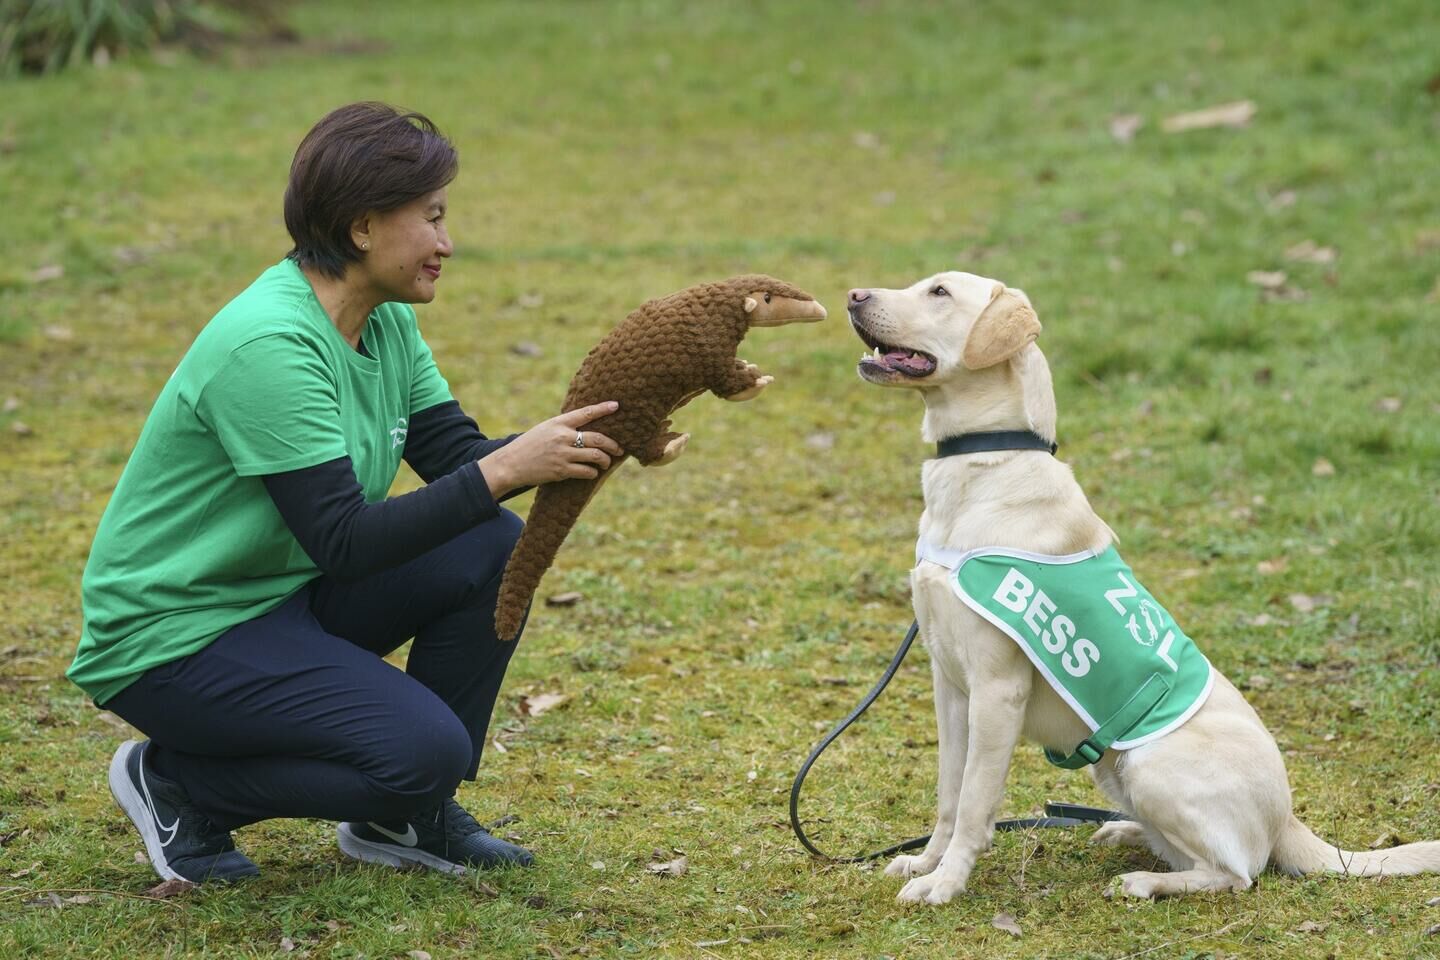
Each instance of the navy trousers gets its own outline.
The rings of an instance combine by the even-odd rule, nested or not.
[[[475,778],[494,705],[515,644],[500,642],[495,635],[494,612],[501,575],[523,523],[505,509],[499,516],[400,567],[348,584],[321,576],[271,613],[234,627],[194,655],[154,667],[103,705],[152,739],[146,757],[159,775],[179,782],[202,812],[225,831],[275,816],[357,821],[398,821],[452,796],[461,780]],[[414,637],[404,672],[381,658]]]

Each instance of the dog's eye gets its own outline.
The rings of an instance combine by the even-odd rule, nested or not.
[[[767,292],[764,297],[764,299],[767,304],[771,302],[772,296],[771,294]]]
[[[947,297],[950,295],[944,286],[936,285],[930,292],[931,296]]]

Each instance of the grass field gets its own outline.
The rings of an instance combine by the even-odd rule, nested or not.
[[[0,953],[4,957],[563,957],[1440,957],[1440,876],[1383,881],[1265,876],[1250,893],[1140,904],[1101,897],[1112,875],[1155,864],[1148,855],[1088,845],[1089,830],[1001,835],[963,897],[941,909],[899,905],[881,870],[824,864],[804,856],[785,824],[789,780],[808,747],[869,688],[911,620],[905,583],[920,504],[919,399],[862,385],[852,370],[861,347],[842,318],[848,286],[898,286],[954,266],[1023,286],[1038,307],[1059,399],[1061,452],[1124,543],[1125,558],[1264,716],[1285,752],[1301,818],[1346,848],[1440,836],[1440,191],[1440,8],[1428,0],[1236,2],[460,3],[305,2],[292,13],[303,45],[240,45],[213,63],[172,52],[0,87]],[[140,898],[155,881],[104,783],[106,761],[128,730],[62,678],[80,631],[79,578],[96,523],[157,390],[208,316],[288,249],[279,206],[292,149],[310,124],[335,104],[373,97],[424,110],[455,138],[463,166],[449,196],[457,253],[421,322],[458,398],[490,433],[522,428],[553,414],[584,351],[637,303],[698,281],[754,270],[788,278],[831,306],[830,323],[757,332],[741,349],[778,381],[754,404],[692,403],[676,422],[694,436],[685,457],[660,472],[627,467],[590,508],[540,592],[581,591],[576,607],[537,609],[508,679],[481,774],[460,799],[538,852],[537,869],[457,880],[364,868],[341,858],[325,822],[268,822],[237,835],[264,872],[259,881],[157,901]],[[871,849],[930,829],[936,745],[925,654],[917,648],[888,693],[812,774],[804,815],[819,844],[838,853]],[[1027,746],[1018,751],[1004,814],[1036,813],[1047,798],[1103,803],[1087,778],[1053,769]],[[1248,98],[1258,110],[1247,126],[1165,133],[1166,116]],[[569,698],[538,718],[520,715],[520,697],[545,692]],[[673,878],[646,869],[684,853],[689,871]],[[991,926],[1001,912],[1017,920],[1021,937]]]

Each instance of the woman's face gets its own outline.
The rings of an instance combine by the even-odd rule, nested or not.
[[[366,242],[370,244],[359,266],[367,282],[382,298],[382,302],[427,303],[434,299],[443,259],[452,256],[453,248],[444,220],[447,204],[446,188],[441,188],[395,209],[372,213],[356,224],[355,240],[363,249]]]

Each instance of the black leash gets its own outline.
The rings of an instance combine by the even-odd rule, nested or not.
[[[822,851],[813,844],[803,830],[798,811],[799,799],[803,783],[812,766],[827,747],[872,705],[894,676],[918,633],[918,623],[913,621],[899,648],[881,678],[854,709],[828,733],[811,752],[797,773],[792,785],[789,810],[791,826],[800,843],[813,855],[821,859],[842,863],[857,863],[923,847],[930,839],[930,835],[914,838],[878,851],[847,857],[834,857]],[[1012,830],[1036,828],[1069,827],[1127,818],[1119,812],[1065,803],[1047,802],[1045,808],[1047,816],[996,821],[995,830]]]
[[[854,709],[828,733],[811,752],[797,773],[792,785],[789,810],[792,829],[804,848],[818,858],[840,863],[862,862],[922,847],[929,841],[930,835],[914,838],[878,851],[847,857],[834,857],[818,849],[804,833],[798,811],[800,793],[806,776],[823,751],[872,705],[894,676],[918,633],[918,623],[913,621],[899,648],[881,678]],[[1058,445],[1029,431],[998,431],[943,438],[937,445],[937,454],[942,457],[975,452],[1028,449],[1044,450],[1054,455]],[[1046,802],[1044,817],[1003,820],[995,822],[995,830],[1065,827],[1127,819],[1119,812],[1072,804]]]

